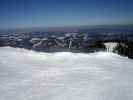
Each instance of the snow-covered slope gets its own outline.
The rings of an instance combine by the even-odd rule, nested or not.
[[[9,47],[0,48],[0,100],[133,100],[133,60],[123,57],[117,55],[112,53],[101,52],[88,54],[72,53],[65,52],[59,53],[39,53],[22,49],[13,48]]]

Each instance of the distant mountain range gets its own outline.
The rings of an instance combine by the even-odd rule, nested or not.
[[[0,31],[1,33],[6,32],[11,32],[9,33],[14,32],[19,32],[17,33],[26,32],[83,32],[98,33],[103,33],[118,32],[133,32],[133,24],[124,25],[120,25],[116,24],[118,25],[90,25],[74,26],[70,26],[54,27],[39,27],[25,28],[9,29],[1,29]]]
[[[59,27],[39,28],[16,29],[5,30],[1,30],[0,35],[0,47],[7,46],[22,48],[24,48],[37,51],[46,52],[63,52],[67,51],[72,52],[84,52],[86,53],[91,52],[102,51],[106,50],[104,43],[111,42],[119,43],[119,44],[116,49],[119,53],[120,54],[125,56],[125,55],[131,58],[133,58],[133,25],[99,25],[95,26],[85,26]]]

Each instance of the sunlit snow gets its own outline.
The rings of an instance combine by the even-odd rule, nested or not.
[[[129,58],[119,56],[115,54],[107,52],[100,52],[87,54],[79,53],[60,52],[58,53],[40,53],[26,50],[22,49],[7,47],[2,47],[0,50],[0,100],[133,100],[133,60],[127,59]]]

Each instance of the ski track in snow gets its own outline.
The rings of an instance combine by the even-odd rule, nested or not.
[[[133,60],[127,59],[129,58],[119,56],[119,55],[107,52],[100,52],[87,54],[79,53],[62,52],[54,53],[40,53],[23,49],[14,48],[8,47],[2,47],[0,50],[0,100],[133,100]]]

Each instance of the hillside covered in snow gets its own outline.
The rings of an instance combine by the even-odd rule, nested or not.
[[[133,98],[133,60],[127,59],[129,58],[119,56],[119,55],[108,52],[99,52],[87,54],[83,53],[57,52],[59,53],[42,53],[21,49],[9,47],[1,47],[0,50],[0,100],[132,100]]]

